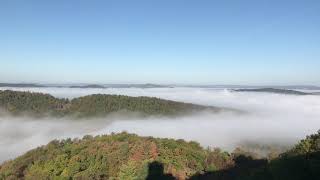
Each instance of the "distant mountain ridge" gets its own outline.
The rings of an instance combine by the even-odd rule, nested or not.
[[[112,84],[102,85],[94,84],[90,84],[88,85],[78,85],[68,86],[66,87],[75,88],[102,88],[100,89],[109,88],[166,88],[171,86],[160,85],[152,84]]]
[[[103,88],[101,89],[106,88],[105,86],[92,84],[93,85],[88,85],[78,86],[80,85],[76,86],[69,86],[69,88]]]
[[[0,83],[0,87],[47,87],[44,85],[37,84],[27,83]]]
[[[192,85],[184,84],[186,85],[174,84],[155,84],[151,83],[139,84],[88,84],[84,83],[80,84],[48,84],[26,83],[0,83],[0,87],[46,87],[67,88],[171,88],[178,87],[199,88],[216,88],[237,89],[260,89],[264,88],[285,89],[295,89],[316,90],[320,90],[320,87],[316,86],[308,85],[299,85],[277,86],[263,86],[241,85]]]
[[[297,95],[316,95],[316,93],[311,93],[303,92],[295,90],[282,89],[268,88],[260,88],[258,89],[236,89],[233,91],[240,92],[258,92],[273,93],[280,94]]]
[[[12,87],[21,88],[26,87],[24,88],[44,87],[63,88],[102,88],[100,89],[109,88],[169,88],[173,86],[165,85],[153,84],[149,83],[145,84],[44,84],[24,83],[0,83],[0,87]]]

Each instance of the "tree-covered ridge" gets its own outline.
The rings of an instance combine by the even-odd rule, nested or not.
[[[25,92],[11,91],[8,90],[4,91],[0,91],[0,108],[1,108],[13,114],[28,113],[37,116],[49,115],[60,116],[71,116],[82,117],[101,116],[109,114],[109,113],[124,110],[135,112],[139,112],[148,115],[178,115],[195,111],[209,110],[210,111],[218,111],[222,110],[221,108],[211,107],[173,101],[149,97],[133,97],[118,95],[112,95],[98,94],[81,97],[70,100],[56,98],[48,94]]]
[[[46,113],[51,114],[59,112],[64,110],[66,106],[69,102],[67,99],[59,99],[52,96],[48,94],[38,93],[23,92],[6,90],[7,91],[0,91],[0,107],[5,110],[13,114],[26,113],[31,113],[35,115],[40,115]]]
[[[54,140],[47,145],[34,149],[19,157],[13,160],[6,162],[0,166],[0,179],[129,179],[157,179],[154,177],[161,177],[158,179],[190,179],[194,180],[201,179],[235,180],[318,180],[320,177],[320,150],[319,146],[320,136],[320,132],[310,136],[303,140],[290,150],[272,159],[257,159],[252,157],[249,153],[237,151],[231,154],[217,149],[212,150],[203,148],[196,142],[187,142],[183,140],[177,140],[161,138],[143,137],[123,132],[125,133],[98,136],[94,137],[90,136],[86,136],[81,139],[68,139],[60,141]]]
[[[0,179],[129,179],[145,179],[148,175],[148,167],[150,163],[157,162],[164,165],[164,173],[169,174],[177,178],[184,179],[198,173],[211,170],[219,170],[231,166],[232,162],[229,154],[218,150],[212,151],[203,149],[197,142],[186,142],[182,140],[163,139],[148,137],[140,137],[134,134],[120,133],[121,134],[106,135],[94,137],[90,136],[86,136],[80,140],[75,139],[73,140],[69,139],[60,141],[51,141],[48,145],[37,148],[14,160],[4,163],[0,169]]]
[[[268,88],[260,88],[256,89],[237,89],[233,91],[240,92],[258,92],[273,93],[280,94],[297,95],[311,95],[314,93],[308,93],[295,90],[284,89]]]
[[[25,87],[47,87],[44,85],[39,84],[25,83],[0,83],[0,87],[16,87],[20,88]]]
[[[85,115],[94,115],[102,113],[102,114],[106,113],[115,112],[121,110],[126,110],[136,112],[141,112],[147,114],[156,114],[173,115],[190,112],[190,111],[209,110],[214,110],[219,111],[219,108],[215,108],[197,105],[187,103],[183,103],[156,98],[144,97],[134,97],[114,95],[107,95],[98,94],[94,95],[86,96],[78,98],[72,100],[70,104],[69,111],[75,113],[79,113]]]

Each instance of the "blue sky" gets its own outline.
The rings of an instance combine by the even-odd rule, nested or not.
[[[53,1],[31,0],[0,0],[0,82],[71,83],[160,83],[201,84],[238,84],[261,85],[280,85],[299,84],[320,85],[320,0],[300,0],[228,0],[224,1],[184,0],[113,0],[57,0]]]

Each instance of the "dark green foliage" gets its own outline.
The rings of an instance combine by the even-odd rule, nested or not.
[[[269,162],[265,159],[254,159],[246,154],[242,154],[233,155],[234,166],[230,168],[225,169],[217,171],[213,171],[195,175],[191,179],[195,180],[199,179],[203,179],[232,180],[320,180],[320,148],[319,144],[320,138],[320,131],[319,133],[309,136],[303,140],[290,150],[280,155],[279,157],[269,161]]]
[[[220,108],[210,107],[172,101],[148,97],[134,97],[115,95],[105,95],[99,94],[76,98],[70,101],[66,99],[59,99],[47,94],[38,93],[22,92],[10,91],[0,91],[0,107],[15,115],[24,113],[36,116],[52,115],[57,116],[71,116],[82,117],[103,116],[112,112],[123,111],[123,110],[142,113],[144,115],[181,115],[185,113],[189,113],[195,111],[207,110],[214,111],[220,111]]]
[[[319,133],[308,136],[306,139],[300,141],[296,146],[287,152],[280,155],[280,157],[270,162],[269,169],[271,173],[275,178],[273,179],[284,179],[297,180],[304,179],[313,180],[320,179],[320,131],[317,132]]]
[[[24,92],[12,91],[7,90],[5,91],[0,91],[0,107],[15,115],[23,113],[30,114],[37,116],[40,116],[46,114],[61,114],[64,110],[66,106],[69,102],[67,99],[58,99],[52,96],[47,94],[37,93]]]
[[[81,140],[73,139],[75,140],[52,141],[47,145],[30,151],[24,155],[3,164],[0,170],[0,179],[17,179],[21,178],[30,179],[127,179],[145,179],[148,175],[151,164],[156,161],[160,164],[164,174],[171,174],[175,177],[185,178],[204,171],[209,167],[214,166],[219,170],[219,165],[215,165],[213,160],[206,160],[213,155],[226,163],[230,163],[230,156],[222,152],[205,150],[197,144],[180,140],[165,139],[146,137],[140,137],[133,134],[121,133],[119,134],[107,135],[94,137],[86,136]]]
[[[181,103],[173,101],[164,100],[156,98],[144,97],[134,97],[114,95],[108,95],[96,94],[98,95],[93,95],[77,98],[72,100],[69,109],[70,112],[74,113],[78,113],[84,116],[88,116],[101,115],[122,110],[125,110],[135,112],[140,112],[144,114],[151,114],[155,115],[159,114],[166,115],[175,115],[185,113],[192,111],[211,109],[204,106],[195,105],[186,103]]]
[[[291,150],[286,153],[286,155],[298,155],[305,154],[309,153],[318,152],[320,151],[320,129],[317,134],[313,134],[311,135],[306,137],[306,139],[301,140],[299,144],[298,144]]]

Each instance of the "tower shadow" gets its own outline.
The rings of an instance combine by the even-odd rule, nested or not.
[[[146,179],[147,180],[174,180],[177,178],[175,178],[170,174],[164,174],[164,168],[162,163],[155,161],[151,163],[150,163],[148,167],[148,175]]]

